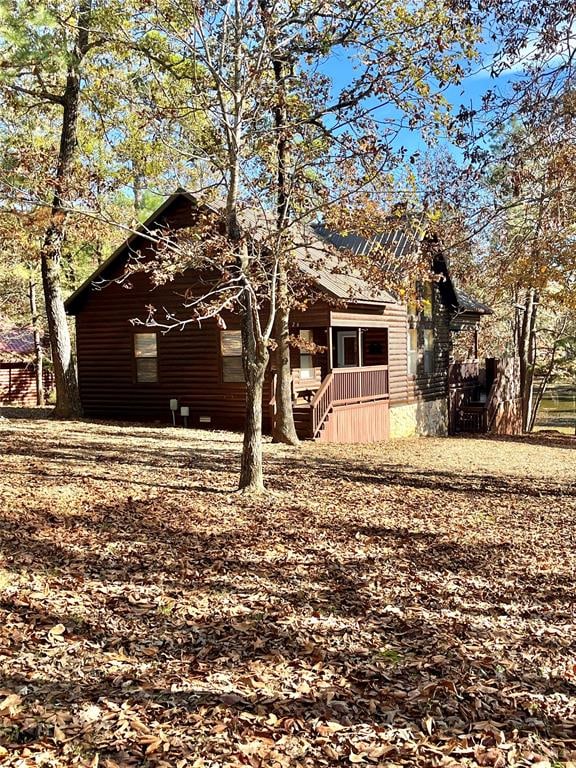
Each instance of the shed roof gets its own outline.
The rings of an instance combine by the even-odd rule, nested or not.
[[[481,302],[462,289],[458,285],[454,285],[454,290],[456,297],[456,305],[458,310],[462,312],[471,313],[481,315],[488,315],[493,314],[493,310],[487,305]]]
[[[27,326],[19,326],[4,318],[0,318],[0,360],[21,360],[30,358],[34,353],[34,340],[32,328]]]

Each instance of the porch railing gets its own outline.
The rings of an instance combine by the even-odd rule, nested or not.
[[[369,366],[362,367],[334,369],[324,380],[311,402],[313,429],[313,436],[317,436],[331,410],[335,406],[385,399],[389,398],[389,389],[388,366]]]

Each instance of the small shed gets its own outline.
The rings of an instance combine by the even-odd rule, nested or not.
[[[4,318],[0,318],[0,404],[5,405],[33,406],[37,404],[36,367],[34,360],[34,335],[31,327],[18,325]],[[43,369],[43,376],[44,391],[46,396],[53,387],[53,376],[49,370]]]

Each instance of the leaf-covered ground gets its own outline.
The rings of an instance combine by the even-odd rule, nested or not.
[[[363,764],[385,766],[560,766],[576,762],[576,636],[574,583],[576,570],[576,438],[544,435],[533,439],[420,439],[365,447],[305,445],[298,451],[266,445],[266,470],[272,494],[259,500],[234,493],[240,446],[238,435],[119,425],[0,419],[0,764],[8,766],[170,766],[252,766],[256,768]]]

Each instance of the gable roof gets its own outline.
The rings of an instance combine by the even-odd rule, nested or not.
[[[367,303],[380,305],[396,301],[386,290],[373,287],[358,274],[354,274],[353,270],[338,270],[339,260],[332,248],[327,251],[325,243],[311,230],[312,236],[305,236],[295,250],[299,267],[304,274],[310,277],[317,286],[337,299],[341,299],[353,303]],[[179,202],[185,200],[200,208],[199,203],[193,195],[182,189],[178,189],[144,222],[96,269],[94,273],[77,288],[65,302],[65,307],[68,314],[75,314],[97,279],[102,277],[125,257],[126,253],[138,238],[148,238],[155,225]],[[218,212],[217,208],[202,203],[201,207],[214,212]],[[254,214],[249,211],[246,216],[252,221]]]
[[[180,187],[171,195],[142,223],[134,230],[126,240],[122,242],[102,264],[71,294],[65,302],[66,313],[74,315],[82,300],[86,296],[93,284],[98,278],[103,277],[105,272],[112,268],[123,257],[130,246],[139,238],[147,238],[154,225],[158,223],[159,218],[171,209],[178,200],[186,199],[196,204],[195,198]]]

